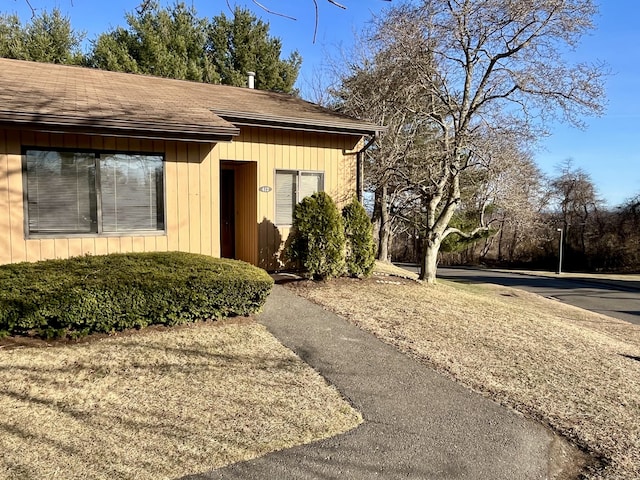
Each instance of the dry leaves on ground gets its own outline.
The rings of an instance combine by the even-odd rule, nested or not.
[[[23,479],[45,478],[50,479],[148,479],[175,478],[204,471],[280,449],[341,433],[356,426],[362,419],[318,374],[282,345],[259,324],[250,323],[221,325],[203,323],[159,331],[148,331],[79,344],[45,348],[0,348],[0,478]]]
[[[327,307],[404,351],[420,358],[475,389],[544,422],[603,460],[606,466],[587,473],[589,479],[623,479],[640,478],[640,342],[640,327],[573,307],[520,290],[494,286],[462,286],[442,282],[434,287],[404,280],[400,286],[381,283],[375,277],[365,281],[343,279],[322,284],[307,282],[289,285],[300,294]]]

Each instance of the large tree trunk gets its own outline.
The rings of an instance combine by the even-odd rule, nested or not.
[[[378,255],[379,251],[380,228],[381,222],[379,208],[377,200],[377,193],[375,197],[372,219],[373,239],[376,246],[376,255]]]
[[[508,249],[509,261],[510,266],[514,263],[516,250],[518,245],[518,232],[517,228],[514,228],[513,235]]]
[[[424,243],[424,247],[421,262],[420,280],[424,280],[429,284],[436,284],[436,276],[438,255],[441,243],[440,237],[429,232],[426,240]]]
[[[457,207],[460,197],[459,180],[456,176],[451,179],[452,185],[444,202],[442,194],[430,197],[423,198],[423,202],[426,207],[427,218],[426,219],[426,231],[421,262],[421,269],[419,279],[427,281],[428,284],[435,284],[437,267],[438,256],[442,241],[446,238],[447,234],[446,230]]]
[[[480,262],[484,262],[487,256],[492,248],[494,244],[495,238],[493,235],[488,237],[485,240],[484,245],[481,249],[479,256],[479,260]]]
[[[388,190],[386,184],[375,191],[376,200],[376,208],[378,209],[379,221],[378,250],[377,259],[385,262],[389,261],[389,246],[391,239],[391,228],[390,215],[388,203]]]
[[[497,258],[498,262],[502,263],[503,261],[503,238],[504,234],[505,224],[504,219],[501,223],[499,236]]]

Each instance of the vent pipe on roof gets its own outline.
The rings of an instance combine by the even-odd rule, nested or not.
[[[248,76],[248,88],[250,89],[254,89],[255,87],[255,72],[253,72],[249,71],[251,72],[247,72]]]

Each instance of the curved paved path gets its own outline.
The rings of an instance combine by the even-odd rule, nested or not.
[[[462,479],[521,480],[550,478],[553,470],[573,462],[575,451],[542,426],[467,389],[410,358],[342,319],[276,285],[259,319],[276,337],[317,370],[345,396],[363,415],[365,421],[361,426],[345,434],[311,444],[276,452],[254,460],[235,464],[209,473],[189,476],[182,480],[227,479],[439,479]]]

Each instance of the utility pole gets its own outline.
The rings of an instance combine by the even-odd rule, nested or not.
[[[562,272],[563,253],[564,235],[564,228],[557,228],[557,230],[560,234],[559,239],[559,258],[558,265],[557,274],[561,274]]]

